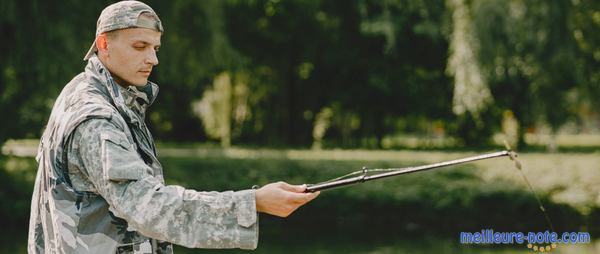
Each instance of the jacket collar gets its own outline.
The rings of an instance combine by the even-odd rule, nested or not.
[[[100,84],[105,87],[112,102],[112,103],[126,120],[133,123],[138,122],[143,122],[143,119],[138,118],[145,116],[145,111],[154,101],[157,96],[159,90],[156,84],[148,81],[147,85],[136,87],[130,86],[126,88],[119,85],[115,82],[107,68],[106,68],[96,56],[92,56],[88,61],[88,63],[85,69],[85,73],[90,80],[92,84]]]

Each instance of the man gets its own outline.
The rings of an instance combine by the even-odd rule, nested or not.
[[[39,164],[32,201],[28,249],[29,253],[172,253],[172,243],[192,248],[234,248],[255,249],[258,241],[258,211],[284,217],[319,195],[303,193],[306,187],[291,185],[281,182],[270,184],[256,190],[217,192],[199,192],[178,186],[164,185],[162,167],[157,159],[153,139],[144,122],[146,108],[157,98],[158,86],[147,80],[154,66],[158,64],[157,54],[163,29],[159,18],[149,6],[137,1],[124,1],[109,6],[103,10],[97,22],[96,39],[84,59],[88,61],[85,70],[66,85],[55,103],[48,124],[41,140],[37,158]]]

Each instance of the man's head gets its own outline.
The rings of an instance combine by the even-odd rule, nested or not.
[[[163,30],[160,20],[153,10],[148,6],[140,2],[134,1],[122,1],[106,7],[102,12],[98,20],[96,34],[96,38],[90,50],[85,57],[84,60],[88,59],[96,53],[99,59],[111,73],[113,77],[119,84],[124,86],[131,85],[146,85],[149,76],[153,66],[158,64],[156,53],[160,45],[160,40]]]

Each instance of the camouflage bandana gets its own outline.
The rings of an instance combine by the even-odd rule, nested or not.
[[[162,33],[164,30],[161,22],[158,16],[150,6],[138,1],[121,1],[105,8],[102,12],[97,22],[96,37],[103,33],[116,30],[128,28],[146,28],[155,30]],[[97,50],[95,39],[94,42],[84,58],[84,60],[87,60],[94,55]],[[156,20],[139,18],[142,13],[149,13],[156,16]]]

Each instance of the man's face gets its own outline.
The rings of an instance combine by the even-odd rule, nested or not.
[[[107,42],[108,46],[106,51],[102,53],[103,64],[108,68],[116,82],[123,86],[133,85],[140,86],[146,85],[149,76],[152,70],[153,66],[158,64],[158,59],[156,53],[160,45],[161,33],[152,29],[140,28],[130,28],[126,29],[118,30],[116,34],[107,38]]]

